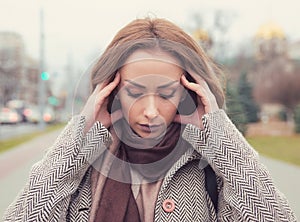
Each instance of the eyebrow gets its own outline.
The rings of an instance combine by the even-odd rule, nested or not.
[[[180,82],[176,80],[175,80],[173,81],[172,81],[168,83],[157,87],[158,89],[165,88],[166,88],[174,84],[175,83]]]
[[[130,80],[126,80],[124,81],[128,82],[133,85],[137,87],[145,89],[146,87],[135,82]]]
[[[174,84],[175,83],[180,82],[176,80],[175,80],[173,81],[172,81],[168,83],[157,87],[159,89],[165,88],[170,86]],[[145,89],[146,87],[147,86],[141,85],[133,81],[129,80],[124,80],[127,82],[128,82],[133,85],[137,87]]]

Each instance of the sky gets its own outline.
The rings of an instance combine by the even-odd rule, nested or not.
[[[260,26],[269,21],[273,21],[282,27],[290,41],[300,40],[299,14],[300,10],[300,4],[298,0],[262,0],[258,1],[246,0],[190,0],[184,1],[180,0],[152,0],[148,1],[134,0],[119,1],[115,0],[83,0],[0,0],[0,31],[14,31],[20,33],[24,40],[27,54],[34,58],[39,59],[39,10],[42,5],[44,9],[45,53],[46,64],[53,69],[59,69],[65,65],[70,58],[73,63],[86,65],[94,59],[109,43],[118,30],[135,18],[142,18],[148,15],[168,19],[187,30],[192,24],[192,15],[197,13],[207,18],[204,25],[209,26],[209,18],[215,10],[223,10],[228,12],[230,18],[230,26],[226,34],[226,38],[232,43],[232,47],[252,38]]]

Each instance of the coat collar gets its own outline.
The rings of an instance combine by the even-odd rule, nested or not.
[[[202,156],[201,155],[201,154],[196,151],[192,146],[189,146],[187,150],[178,160],[170,169],[166,175],[163,181],[160,191],[160,193],[164,191],[172,179],[172,178],[179,169],[191,161],[198,159],[200,160]]]

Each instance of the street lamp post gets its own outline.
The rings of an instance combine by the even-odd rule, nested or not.
[[[39,79],[38,83],[39,83],[38,93],[39,92],[38,98],[38,102],[40,114],[41,117],[39,123],[39,127],[40,129],[44,129],[45,128],[45,124],[43,116],[45,103],[45,93],[46,95],[45,88],[45,80],[43,80],[42,76],[42,72],[43,74],[45,68],[44,53],[45,46],[44,25],[44,10],[42,5],[40,8],[40,65]]]

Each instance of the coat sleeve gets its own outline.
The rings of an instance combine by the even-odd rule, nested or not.
[[[289,206],[287,200],[281,192],[276,188],[268,171],[263,164],[259,163],[259,157],[256,151],[252,148],[230,120],[223,110],[220,110],[204,115],[202,119],[204,127],[202,130],[195,126],[190,124],[187,125],[183,133],[183,138],[189,142],[206,160],[212,167],[218,176],[222,181],[222,186],[219,193],[218,208],[218,221],[276,221],[296,221],[296,217]]]
[[[85,125],[85,121],[84,117],[76,116],[73,117],[57,139],[52,147],[51,146],[42,160],[33,165],[30,172],[29,179],[25,186],[13,203],[9,206],[4,215],[4,221],[58,221],[65,221],[71,195],[75,192],[90,164],[94,160],[104,151],[111,141],[111,136],[108,130],[100,123],[96,122],[90,130],[84,135],[83,131]]]

